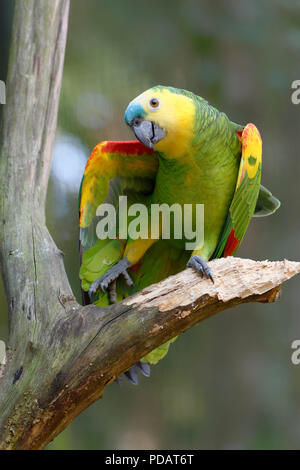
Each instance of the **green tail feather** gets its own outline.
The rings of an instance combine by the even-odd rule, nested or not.
[[[190,252],[178,249],[171,246],[165,240],[160,240],[153,245],[145,255],[138,271],[133,277],[135,284],[135,290],[139,291],[147,286],[158,282],[185,269],[188,260],[190,256]],[[168,352],[170,344],[175,341],[177,337],[174,337],[146,355],[141,361],[151,364],[155,364],[161,360]]]
[[[281,204],[279,200],[274,196],[272,194],[269,190],[262,185],[260,185],[260,189],[258,199],[256,203],[255,213],[254,213],[253,217],[261,217],[268,216],[272,214],[278,210]]]

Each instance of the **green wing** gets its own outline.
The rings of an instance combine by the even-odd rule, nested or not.
[[[117,210],[119,197],[129,191],[132,198],[140,200],[143,196],[152,192],[158,165],[157,154],[137,141],[127,141],[123,142],[102,142],[95,147],[86,165],[79,193],[80,234],[79,239],[80,253],[80,276],[84,303],[89,303],[89,298],[84,292],[88,291],[90,284],[105,273],[107,269],[121,259],[127,241],[116,239],[99,240],[96,234],[96,227],[99,219],[96,215],[97,207],[106,202],[110,202]],[[107,293],[97,300],[103,305],[109,305]]]
[[[133,188],[137,191],[150,190],[154,182],[158,166],[157,154],[153,150],[146,147],[137,141],[125,141],[121,142],[102,142],[97,145],[92,152],[87,162],[80,188],[79,195],[80,229],[85,229],[89,227],[96,214],[97,207],[109,199],[114,202],[118,192],[120,192],[122,187]],[[114,179],[118,179],[118,184],[115,183]],[[114,180],[114,184],[110,183]]]
[[[218,258],[222,256],[229,256],[235,253],[245,234],[251,219],[255,211],[260,189],[262,153],[262,141],[258,129],[252,124],[248,124],[244,129],[241,136],[242,150],[240,166],[235,192],[229,210],[228,216],[217,246],[212,258]]]

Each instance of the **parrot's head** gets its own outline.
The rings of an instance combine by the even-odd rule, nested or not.
[[[163,154],[169,158],[178,158],[183,155],[188,149],[194,135],[195,113],[195,104],[191,93],[189,94],[183,90],[170,87],[156,86],[146,91],[130,102],[125,112],[125,122],[130,126],[138,140],[147,147],[154,149]]]

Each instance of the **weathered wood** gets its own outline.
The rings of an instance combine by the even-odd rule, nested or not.
[[[7,89],[7,98],[1,132],[0,161],[0,249],[1,265],[9,307],[9,336],[6,363],[1,365],[0,376],[0,449],[41,449],[60,432],[82,411],[102,396],[104,388],[119,375],[154,348],[212,315],[241,303],[257,301],[266,302],[277,300],[281,284],[300,271],[300,263],[286,261],[276,262],[257,262],[235,258],[228,258],[209,262],[216,284],[201,279],[198,274],[189,269],[148,288],[116,305],[103,309],[93,306],[81,307],[76,301],[70,288],[60,253],[49,235],[45,223],[44,206],[57,113],[66,36],[69,1],[62,0],[16,0]]]

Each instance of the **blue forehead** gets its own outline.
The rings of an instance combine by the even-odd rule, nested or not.
[[[124,118],[126,123],[128,124],[132,123],[131,122],[135,117],[147,115],[143,107],[139,104],[135,103],[130,103],[126,110]]]

